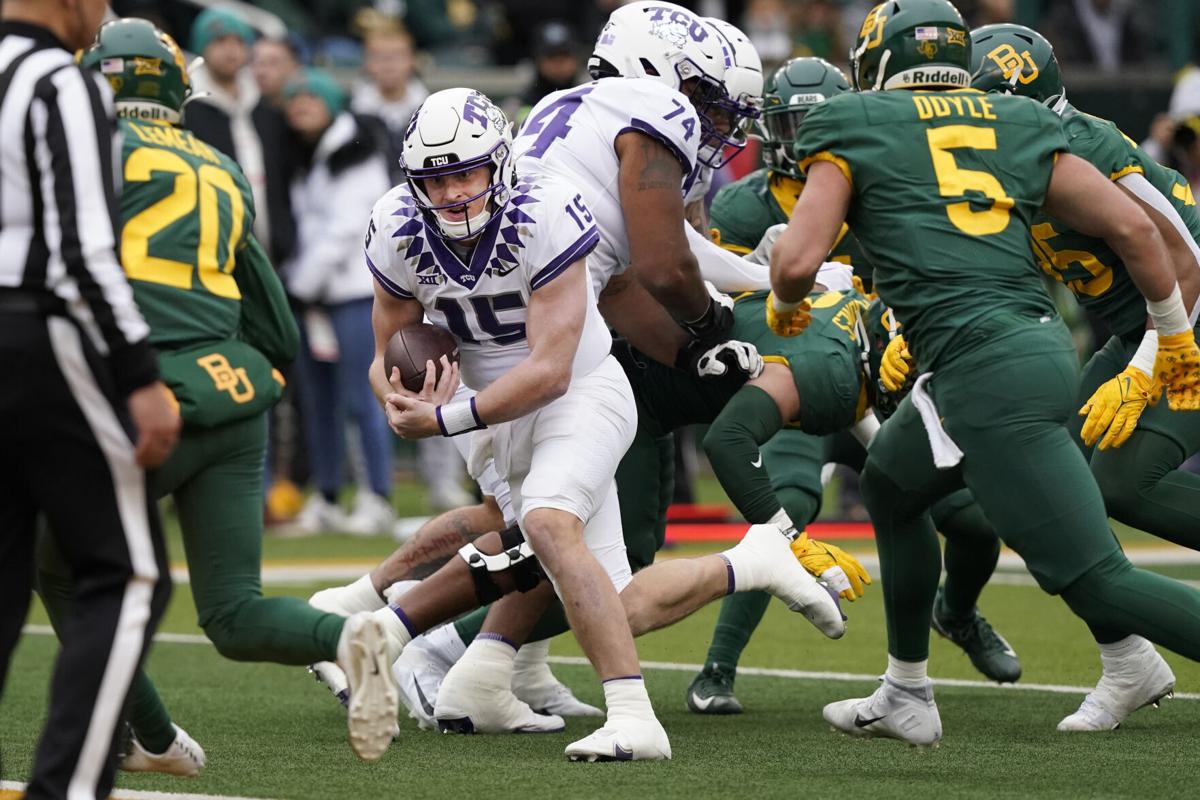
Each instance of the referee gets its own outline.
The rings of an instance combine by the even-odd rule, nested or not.
[[[27,798],[107,798],[115,773],[115,730],[132,679],[170,593],[157,511],[146,491],[144,469],[163,463],[178,437],[179,421],[158,375],[148,333],[115,254],[112,110],[108,84],[74,66],[73,51],[91,43],[106,9],[106,0],[4,0],[0,15],[0,421],[0,690],[30,602],[36,517],[43,515],[77,579],[72,614],[60,631],[62,646],[53,674],[48,719],[36,751]]]

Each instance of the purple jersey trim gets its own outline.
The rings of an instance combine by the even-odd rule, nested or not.
[[[588,254],[599,244],[599,231],[594,225],[587,230],[570,246],[535,274],[531,281],[531,289],[536,290],[551,281],[574,263]]]
[[[627,132],[633,131],[647,135],[655,139],[668,148],[681,164],[685,177],[693,171],[695,165],[671,138],[662,133],[651,124],[636,118],[632,118],[628,125],[621,129],[614,137],[614,148],[616,138]]]
[[[407,300],[414,299],[414,295],[406,291],[393,281],[383,275],[381,271],[377,269],[368,255],[364,253],[366,264],[378,283],[390,294],[398,298]]]

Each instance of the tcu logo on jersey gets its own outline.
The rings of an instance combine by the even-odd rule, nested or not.
[[[688,38],[697,42],[706,41],[709,32],[703,22],[680,10],[666,6],[649,8],[645,11],[650,15],[651,31],[656,37],[664,39],[677,48],[681,48],[685,45]]]

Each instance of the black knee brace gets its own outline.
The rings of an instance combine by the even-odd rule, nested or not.
[[[537,559],[518,526],[514,525],[499,532],[502,548],[500,553],[493,555],[481,552],[473,543],[463,546],[458,552],[470,569],[478,600],[484,605],[493,602],[503,596],[505,592],[492,577],[492,573],[505,572],[511,576],[517,589],[522,592],[527,592],[535,588],[544,576]]]

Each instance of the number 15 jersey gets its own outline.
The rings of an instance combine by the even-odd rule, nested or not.
[[[628,238],[620,203],[619,166],[614,141],[625,132],[639,132],[660,142],[678,159],[684,172],[680,195],[686,192],[696,164],[700,125],[695,110],[683,94],[650,78],[606,78],[546,96],[532,109],[514,143],[519,175],[554,175],[579,188],[596,219],[600,242],[588,265],[597,295],[613,276],[624,271],[630,260]]]
[[[393,297],[420,301],[430,322],[450,331],[459,344],[463,383],[478,392],[529,355],[526,327],[529,301],[534,292],[551,282],[594,249],[599,238],[592,213],[575,188],[549,177],[535,180],[519,178],[508,204],[488,221],[468,254],[459,256],[422,215],[406,183],[393,188],[375,203],[365,241],[366,263],[379,285]],[[610,354],[611,336],[598,311],[590,280],[587,289],[584,325],[571,372],[574,378],[590,373]]]
[[[848,93],[824,101],[807,114],[794,149],[802,170],[820,159],[834,163],[851,183],[853,195],[846,220],[874,268],[874,288],[901,321],[923,372],[943,362],[956,339],[984,318],[1003,312],[1042,314],[1053,309],[1029,245],[1032,218],[1042,206],[1057,153],[1069,150],[1060,120],[1052,111],[1027,98],[962,91],[896,91]]]

